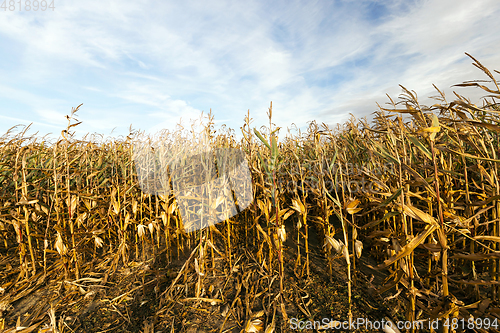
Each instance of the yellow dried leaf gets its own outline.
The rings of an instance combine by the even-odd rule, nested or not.
[[[286,240],[286,233],[285,226],[283,225],[277,229],[277,233],[279,238],[280,238],[282,242],[285,242]]]
[[[411,205],[404,205],[403,208],[405,213],[409,216],[413,218],[432,225],[438,226],[437,220],[435,218],[428,214]]]
[[[359,199],[356,199],[351,201],[346,205],[346,209],[349,214],[354,214],[362,210],[362,208],[355,208],[359,205],[360,201]]]
[[[132,211],[134,215],[137,213],[137,207],[138,203],[136,199],[134,198],[132,201]]]
[[[257,223],[256,226],[258,231],[263,235],[267,242],[268,242],[269,246],[271,246],[271,242],[270,238],[267,234],[262,228],[260,225],[260,224]]]
[[[130,223],[130,214],[131,213],[127,212],[125,217],[124,224],[124,229],[125,231]]]
[[[398,260],[407,256],[431,234],[436,230],[438,226],[434,224],[428,224],[423,231],[414,238],[399,251],[394,255],[388,259],[384,261],[384,263],[377,266],[378,270],[384,268],[392,264]]]
[[[440,131],[441,127],[439,126],[435,127],[431,127],[423,128],[422,130],[423,132],[432,133],[436,133]]]
[[[101,248],[103,246],[103,242],[102,238],[98,237],[99,236],[94,236],[94,238],[95,244],[97,248]]]
[[[327,250],[334,249],[334,250],[336,253],[340,253],[342,250],[344,246],[343,242],[327,235],[325,235],[325,242],[324,246],[328,247],[327,248]]]
[[[476,236],[472,238],[476,240],[485,240],[489,241],[500,242],[500,237],[494,236]]]
[[[349,265],[350,264],[350,260],[349,251],[347,247],[348,246],[343,246],[343,254],[347,264]]]
[[[274,329],[275,329],[273,322],[272,324],[269,324],[266,328],[265,333],[274,333]]]
[[[280,216],[283,215],[282,218],[283,222],[284,221],[290,216],[294,213],[294,210],[286,208],[286,209],[281,210],[280,212]]]
[[[363,247],[363,243],[361,241],[357,240],[355,242],[355,251],[357,258],[360,258],[362,253]]]
[[[199,266],[197,258],[194,259],[195,265],[195,270],[198,275],[203,276],[204,276],[204,273],[201,272]]]
[[[144,236],[145,230],[145,226],[143,224],[139,224],[137,227],[139,237],[143,238],[142,237]]]
[[[245,331],[245,332],[250,333],[255,332],[259,332],[263,330],[263,324],[262,320],[258,319],[253,319],[255,320],[249,320],[246,326]]]
[[[225,198],[225,196],[221,196],[217,198],[213,206],[212,207],[214,210],[217,209],[218,206],[224,202]]]
[[[292,199],[292,208],[301,214],[304,214],[305,210],[305,208],[301,201],[294,199]]]
[[[360,203],[359,199],[351,199],[351,200],[348,204],[347,202],[346,208],[350,208],[352,209],[356,208],[359,203]]]
[[[64,244],[62,237],[58,231],[57,236],[56,244],[55,245],[56,249],[61,256],[67,253],[67,248]]]

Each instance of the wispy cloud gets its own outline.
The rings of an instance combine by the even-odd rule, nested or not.
[[[267,124],[266,112],[272,100],[274,123],[285,128],[294,123],[304,130],[311,119],[332,125],[347,120],[350,112],[361,118],[376,110],[376,102],[383,104],[388,101],[386,93],[396,98],[400,91],[399,84],[416,91],[424,102],[432,102],[426,98],[434,93],[432,83],[451,96],[451,85],[467,80],[483,77],[463,52],[470,53],[493,70],[500,62],[499,24],[500,4],[495,0],[369,1],[254,1],[250,2],[214,1],[205,4],[193,1],[175,2],[149,1],[145,2],[89,0],[83,3],[56,3],[55,11],[37,12],[5,12],[0,21],[0,48],[5,51],[0,56],[0,107],[4,115],[0,131],[6,131],[14,121],[7,117],[7,106],[18,109],[17,118],[53,126],[62,126],[67,119],[55,120],[69,113],[72,108],[84,102],[80,114],[84,130],[109,133],[115,127],[114,135],[127,134],[130,124],[137,129],[152,131],[162,128],[173,128],[182,117],[186,121],[212,109],[216,121],[227,120],[226,125],[238,131],[249,108],[256,127]],[[478,99],[480,91],[468,90],[466,94]]]

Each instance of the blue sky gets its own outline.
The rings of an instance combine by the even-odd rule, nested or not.
[[[16,124],[33,124],[29,133],[38,132],[40,136],[50,133],[57,139],[67,123],[65,115],[83,102],[77,118],[84,123],[76,128],[78,137],[88,132],[109,136],[127,135],[130,127],[150,133],[163,129],[174,129],[181,119],[188,128],[190,120],[211,109],[217,126],[225,124],[239,134],[248,109],[253,120],[252,126],[257,128],[268,123],[266,112],[272,100],[274,123],[283,128],[282,134],[294,124],[303,131],[312,120],[334,126],[349,119],[349,112],[358,117],[370,116],[377,109],[376,102],[383,105],[388,101],[387,94],[396,99],[401,91],[399,84],[416,91],[422,104],[434,103],[428,97],[436,94],[432,84],[443,90],[451,101],[453,89],[477,102],[483,94],[478,89],[449,87],[466,80],[487,79],[463,52],[471,54],[491,70],[500,70],[500,4],[497,0],[367,1],[199,1],[74,1],[54,0],[55,9],[44,11],[0,11],[0,135]]]

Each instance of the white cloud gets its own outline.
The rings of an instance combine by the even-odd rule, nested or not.
[[[56,125],[67,125],[68,120],[66,119],[65,119],[67,114],[54,110],[48,109],[35,109],[35,112],[46,122]]]
[[[56,124],[55,119],[69,112],[66,106],[84,103],[81,114],[97,118],[81,119],[90,131],[109,131],[117,125],[117,133],[126,133],[130,122],[144,130],[170,128],[181,119],[195,118],[212,108],[218,125],[223,118],[238,134],[248,108],[257,128],[268,123],[266,111],[273,100],[275,125],[286,127],[294,123],[305,129],[309,120],[331,124],[347,120],[350,111],[358,116],[368,115],[376,109],[376,101],[382,105],[387,101],[386,92],[395,99],[400,92],[399,84],[416,91],[423,102],[434,93],[433,82],[452,99],[450,85],[471,79],[484,77],[463,53],[467,51],[493,70],[500,60],[499,44],[499,3],[493,0],[464,1],[448,0],[418,1],[320,1],[304,3],[300,1],[254,2],[215,1],[203,4],[198,2],[122,1],[113,0],[106,3],[92,0],[82,3],[60,3],[53,12],[28,13],[6,12],[0,21],[0,48],[7,51],[0,56],[0,95],[18,103],[23,111],[21,118]],[[480,91],[469,89],[466,93],[479,97]],[[2,58],[9,59],[9,66],[1,63]]]

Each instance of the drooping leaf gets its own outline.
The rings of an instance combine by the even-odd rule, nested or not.
[[[360,240],[356,240],[354,245],[355,247],[355,251],[357,258],[360,258],[362,253],[363,248],[363,244]]]
[[[348,213],[352,215],[362,210],[362,208],[356,208],[360,202],[360,200],[356,199],[351,201],[346,205],[346,209]]]
[[[409,242],[409,243],[402,247],[401,251],[397,252],[395,255],[384,261],[384,263],[377,266],[378,269],[382,269],[392,264],[398,260],[407,256],[420,244],[433,232],[439,227],[435,224],[428,224],[424,230]]]
[[[266,139],[262,136],[258,130],[254,128],[254,132],[257,136],[266,146],[270,151],[271,149],[271,148],[269,144]]]
[[[408,137],[413,144],[430,160],[432,160],[432,155],[428,149],[416,138],[414,136],[408,135]]]
[[[380,143],[375,143],[374,141],[374,146],[378,149],[374,150],[374,152],[382,157],[386,159],[392,160],[394,163],[399,164],[400,162],[397,158],[393,156],[384,148],[382,146]]]
[[[411,217],[420,221],[437,226],[438,226],[437,220],[433,217],[430,215],[411,205],[404,205],[403,208],[404,212]]]

